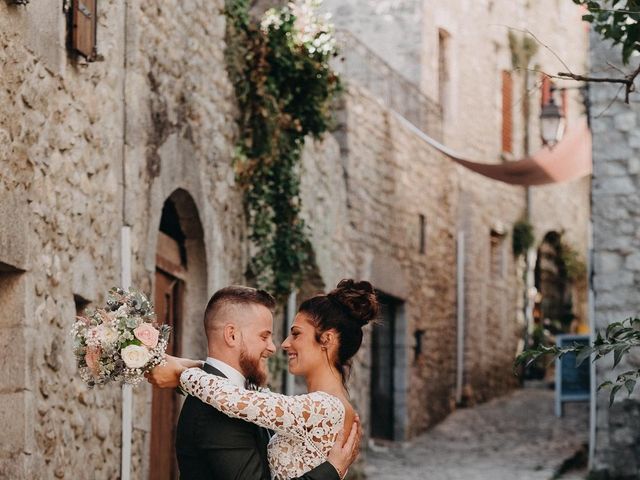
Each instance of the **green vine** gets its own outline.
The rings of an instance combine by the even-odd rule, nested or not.
[[[228,74],[234,86],[239,109],[238,122],[239,137],[236,146],[235,164],[238,182],[244,192],[244,203],[253,255],[249,261],[248,274],[258,286],[268,289],[279,298],[286,295],[301,279],[309,254],[309,244],[304,223],[300,216],[300,159],[305,137],[319,138],[328,128],[331,116],[330,104],[340,89],[340,81],[329,65],[330,56],[335,55],[330,29],[317,23],[317,16],[310,19],[316,22],[302,34],[296,12],[289,7],[267,12],[261,24],[250,20],[248,0],[227,0],[225,10],[227,21],[225,56]]]
[[[517,257],[525,253],[534,245],[535,239],[533,226],[526,219],[521,219],[513,225],[512,244],[513,254]]]

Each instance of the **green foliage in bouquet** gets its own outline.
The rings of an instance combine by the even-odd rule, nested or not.
[[[313,12],[309,1],[268,11],[260,24],[249,19],[249,0],[227,0],[226,5],[227,26],[226,37],[226,61],[228,74],[234,86],[239,109],[238,119],[239,137],[236,147],[235,163],[238,183],[244,189],[244,203],[253,254],[248,266],[248,275],[261,287],[269,290],[278,297],[286,295],[300,280],[309,257],[309,247],[305,224],[300,217],[300,159],[305,137],[319,138],[328,128],[331,116],[330,106],[340,87],[339,79],[329,66],[329,59],[336,54],[331,30]]]
[[[635,348],[640,348],[640,318],[630,318],[620,322],[609,324],[603,335],[599,331],[593,345],[585,345],[575,344],[569,347],[548,346],[540,345],[536,348],[524,351],[516,358],[516,365],[528,366],[543,356],[548,355],[554,358],[559,358],[571,352],[576,354],[576,365],[578,366],[593,355],[593,361],[597,361],[608,354],[613,352],[614,368],[619,364],[626,354]],[[624,371],[613,381],[606,381],[599,385],[598,390],[605,388],[610,388],[610,405],[612,404],[617,394],[624,388],[630,396],[640,378],[640,369]]]

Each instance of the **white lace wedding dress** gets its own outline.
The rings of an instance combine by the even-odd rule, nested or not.
[[[318,391],[303,395],[289,396],[266,391],[252,391],[236,386],[228,379],[207,373],[199,368],[192,368],[183,372],[180,379],[181,385],[185,392],[196,397],[231,417],[242,419],[274,431],[275,435],[271,439],[268,446],[268,459],[272,476],[277,479],[286,479],[298,477],[324,462],[338,434],[343,428],[345,416],[345,408],[341,401],[336,397],[327,393]]]

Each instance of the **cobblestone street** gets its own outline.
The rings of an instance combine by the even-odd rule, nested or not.
[[[388,447],[376,445],[368,449],[365,471],[368,479],[401,480],[419,479],[424,480],[545,480],[552,479],[564,462],[574,456],[588,441],[588,403],[566,404],[564,417],[558,420],[554,415],[554,394],[552,390],[531,387],[516,391],[506,396],[472,408],[458,410],[433,429],[409,442]],[[583,478],[580,473],[573,471],[561,476],[562,480]]]

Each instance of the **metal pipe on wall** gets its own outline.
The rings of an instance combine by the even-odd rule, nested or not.
[[[286,326],[284,334],[286,336],[289,332],[294,320],[296,311],[297,297],[297,291],[293,290],[289,295],[287,304],[286,313]],[[285,392],[288,396],[294,394],[295,384],[295,379],[293,375],[289,372],[288,367],[285,374]]]
[[[124,0],[122,5],[123,11],[123,70],[122,93],[122,148],[121,152],[122,196],[122,218],[121,241],[121,288],[128,289],[131,285],[132,280],[131,265],[131,227],[127,225],[126,214],[126,156],[128,123],[127,112],[127,73],[128,59],[127,55],[128,47],[128,18],[129,0]],[[121,480],[130,480],[131,471],[132,443],[132,429],[133,395],[132,386],[125,383],[122,387],[122,423],[121,472],[120,476]]]
[[[121,480],[129,480],[130,476],[132,436],[132,416],[133,404],[132,385],[124,383],[122,387],[122,439],[121,462]],[[131,284],[131,227],[127,226],[123,226],[121,230],[121,285],[123,289],[128,289]]]
[[[461,403],[464,375],[464,368],[465,310],[465,290],[464,286],[465,274],[464,270],[465,260],[465,236],[464,231],[459,231],[457,238],[456,272],[457,300],[456,304],[457,308],[457,357],[456,380],[456,388],[455,393],[456,403]]]

